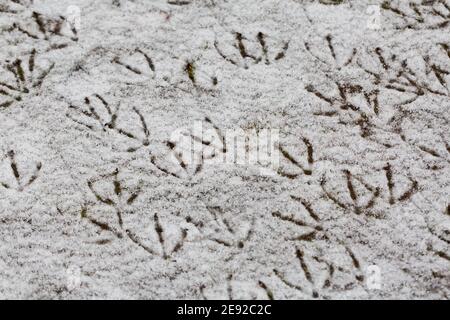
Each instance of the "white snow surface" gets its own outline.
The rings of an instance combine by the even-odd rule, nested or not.
[[[450,295],[450,169],[450,1],[306,0],[133,0],[0,0],[0,299],[447,299]],[[280,168],[266,176],[258,166],[191,163],[176,156],[181,147],[170,138],[179,129],[187,133],[197,120],[213,133],[201,152],[212,154],[228,153],[219,139],[228,130],[279,129]]]

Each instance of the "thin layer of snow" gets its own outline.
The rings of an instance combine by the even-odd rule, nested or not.
[[[311,0],[206,0],[178,1],[110,0],[36,0],[0,1],[0,181],[0,298],[51,299],[99,298],[116,299],[212,299],[219,298],[330,299],[418,298],[447,300],[450,294],[449,137],[450,80],[450,1],[389,1],[389,6],[378,0],[341,1],[340,5]],[[215,142],[204,147],[204,154],[224,153],[220,137],[230,130],[280,130],[280,166],[276,172],[253,166],[224,164],[205,159],[203,166],[176,157],[182,146],[169,144],[175,131],[189,132],[198,121],[215,136],[205,138]],[[115,126],[107,126],[115,117]]]

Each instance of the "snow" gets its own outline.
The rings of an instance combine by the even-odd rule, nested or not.
[[[163,0],[76,0],[0,0],[0,283],[0,298],[9,299],[241,299],[448,299],[450,292],[449,144],[450,48],[450,1],[389,1],[389,6],[378,0],[340,1],[310,0],[193,0],[182,6]],[[279,129],[279,169],[275,171],[261,166],[226,163],[209,157],[231,152],[221,143],[227,132],[260,132]],[[173,140],[175,132],[198,137],[195,125],[201,121],[204,132],[204,162],[186,160],[189,143]]]

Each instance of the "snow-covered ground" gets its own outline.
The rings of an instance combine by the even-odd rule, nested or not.
[[[0,0],[0,298],[51,299],[98,298],[145,299],[227,299],[231,298],[316,299],[447,299],[450,295],[450,169],[450,1],[308,0],[68,0]],[[271,132],[270,145],[278,164],[218,161],[233,153],[233,145],[226,137],[230,131],[250,139],[264,132]],[[190,142],[197,143],[190,158]]]

